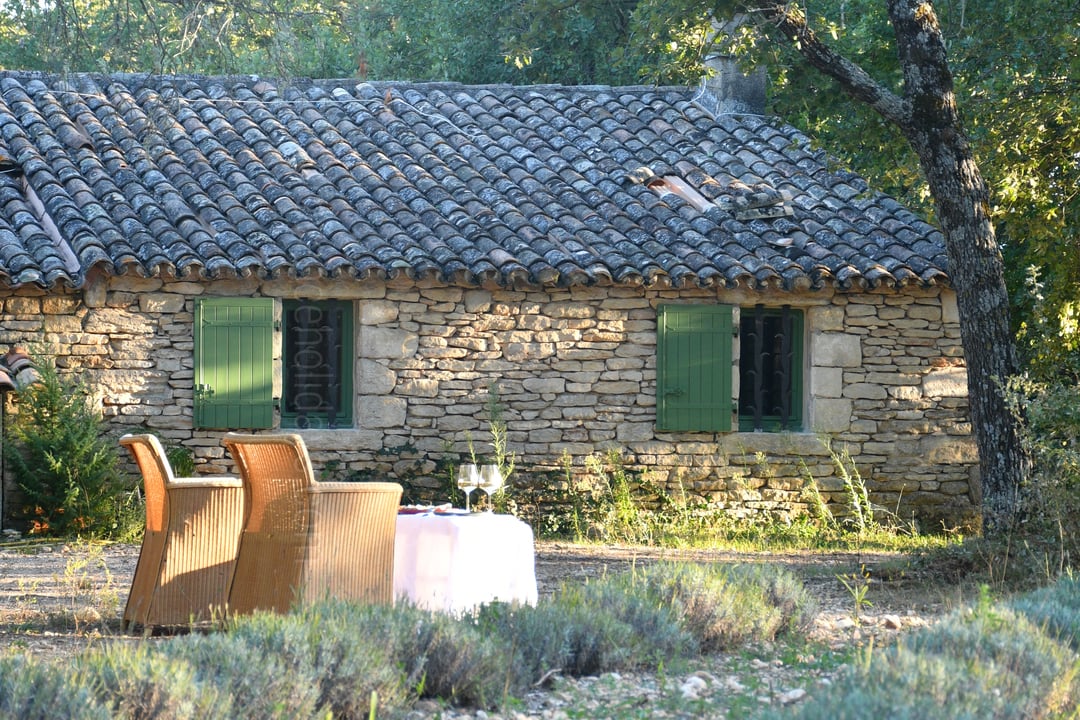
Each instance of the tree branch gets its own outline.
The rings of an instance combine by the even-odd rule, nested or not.
[[[805,15],[797,5],[769,0],[749,0],[743,3],[746,11],[759,18],[759,26],[768,34],[779,34],[796,49],[811,66],[837,81],[844,90],[855,99],[868,105],[886,119],[902,128],[910,123],[910,105],[878,82],[857,64],[840,55],[823,43],[807,24]]]

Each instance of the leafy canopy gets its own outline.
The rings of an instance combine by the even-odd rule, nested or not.
[[[308,0],[10,0],[0,5],[0,66],[53,71],[115,71],[212,74],[255,73],[285,77],[352,77],[375,80],[449,80],[469,83],[694,84],[705,71],[704,58],[717,51],[768,64],[772,81],[770,110],[808,131],[843,164],[868,177],[872,185],[931,215],[931,199],[917,162],[904,139],[872,110],[841,93],[832,80],[808,70],[793,47],[761,42],[746,28],[725,34],[713,20],[731,18],[746,4],[732,0],[431,0],[371,0],[365,4]],[[993,216],[1006,259],[1015,320],[1027,359],[1042,372],[1053,372],[1062,348],[1080,349],[1080,19],[1075,4],[1053,0],[939,0],[933,4],[948,43],[949,62],[979,165],[992,190]],[[899,89],[901,82],[885,5],[881,0],[806,0],[789,6],[801,10],[811,28],[889,88]],[[1036,329],[1035,297],[1043,305]],[[1039,292],[1030,292],[1034,267]]]

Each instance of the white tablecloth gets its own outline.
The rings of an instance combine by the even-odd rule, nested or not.
[[[472,610],[481,604],[497,601],[535,605],[537,597],[533,535],[530,526],[510,515],[480,513],[471,515],[403,514],[398,516],[395,544],[394,587],[395,598],[405,597],[424,608],[458,614]]]

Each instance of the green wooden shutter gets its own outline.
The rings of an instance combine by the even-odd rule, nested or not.
[[[194,427],[199,428],[232,429],[270,428],[273,424],[273,375],[272,350],[274,301],[270,298],[205,298],[196,302],[195,325],[195,382]]]
[[[729,306],[705,305],[668,305],[658,307],[657,404],[657,426],[659,430],[676,431],[730,431],[732,427],[733,404],[732,399],[733,365],[732,355],[733,333],[733,309]]]

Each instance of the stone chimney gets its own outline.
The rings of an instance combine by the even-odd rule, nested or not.
[[[709,72],[701,80],[698,102],[713,115],[728,114],[765,114],[767,75],[765,67],[756,67],[747,72],[739,66],[738,60],[733,56],[717,52],[706,57],[704,63]],[[714,21],[714,37],[733,35],[744,22],[745,17],[738,16],[723,24]]]

